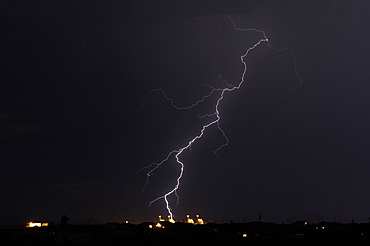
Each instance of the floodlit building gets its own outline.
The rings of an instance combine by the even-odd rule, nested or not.
[[[187,223],[189,223],[194,224],[194,220],[190,218],[190,215],[185,216],[187,217]]]
[[[164,227],[161,223],[157,223],[155,226],[155,227],[160,228],[164,228]]]
[[[38,227],[42,227],[49,226],[49,223],[45,222],[28,222],[26,226],[27,228]]]
[[[196,219],[195,222],[192,218],[191,219],[189,215],[187,215],[186,223],[196,224],[197,225],[201,225],[205,224],[202,218],[198,215],[196,215]]]
[[[175,220],[170,217],[172,216],[168,215],[168,222],[175,223]],[[160,214],[158,217],[158,221],[160,222],[164,222],[165,220],[165,218],[164,220]]]
[[[170,217],[172,216],[168,215],[168,221],[171,223],[175,223],[175,220]]]
[[[156,228],[165,228],[165,226],[158,222],[159,223],[157,223],[154,225],[150,224],[147,226],[151,229]]]
[[[203,225],[204,223],[203,219],[198,216],[200,215],[196,215],[196,223],[194,224],[198,224]]]

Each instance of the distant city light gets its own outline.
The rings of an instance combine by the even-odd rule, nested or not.
[[[168,215],[168,221],[171,223],[175,223],[175,220],[173,218],[172,219],[170,215]]]
[[[197,220],[196,223],[197,224],[203,225],[204,223],[203,219],[198,216],[200,215],[196,215]]]
[[[45,222],[28,222],[26,226],[27,228],[38,227],[42,227],[49,226],[49,223]]]
[[[187,215],[187,223],[189,223],[194,224],[194,220],[190,218],[190,215]]]
[[[205,224],[204,220],[197,214],[196,216],[196,220],[194,221],[191,217],[190,219],[190,215],[187,215],[186,223],[192,224],[201,225]]]
[[[158,228],[165,228],[162,224],[158,222],[155,226]]]

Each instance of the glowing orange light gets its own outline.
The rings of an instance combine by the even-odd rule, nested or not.
[[[160,214],[158,217],[159,222],[160,221],[165,221],[164,218],[163,220]]]
[[[40,223],[42,222],[28,222],[26,226],[26,227],[30,228],[35,227],[44,227],[49,225],[48,223],[44,222]]]
[[[159,223],[158,222],[155,226],[158,228],[162,228],[162,225]]]
[[[203,225],[204,223],[203,219],[199,218],[197,220],[197,224],[199,224]]]

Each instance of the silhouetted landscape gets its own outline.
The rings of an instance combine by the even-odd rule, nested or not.
[[[298,221],[291,224],[280,224],[260,222],[234,223],[225,223],[221,224],[213,223],[209,223],[202,225],[196,225],[185,223],[171,223],[166,221],[161,223],[161,227],[156,227],[157,223],[149,222],[144,222],[139,224],[123,223],[109,223],[101,225],[52,225],[43,227],[29,228],[25,228],[25,226],[2,226],[0,236],[2,245],[159,245],[168,244],[176,242],[184,243],[209,242],[227,241],[233,245],[240,245],[250,241],[307,241],[318,242],[322,240],[326,240],[335,241],[340,240],[369,241],[370,229],[370,223],[350,223],[346,224],[334,222],[323,222],[312,224],[302,221]]]

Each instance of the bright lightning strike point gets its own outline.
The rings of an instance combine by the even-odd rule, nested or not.
[[[153,92],[161,92],[164,98],[171,103],[173,107],[179,110],[190,110],[206,100],[208,98],[215,92],[220,92],[219,96],[214,106],[214,111],[210,114],[206,114],[202,116],[197,116],[201,119],[207,117],[216,117],[211,122],[202,126],[201,131],[191,139],[188,144],[180,148],[170,151],[164,159],[157,163],[153,163],[140,169],[136,174],[145,169],[150,169],[147,173],[147,177],[144,189],[148,185],[149,179],[153,172],[173,156],[178,164],[180,165],[180,171],[177,177],[175,186],[166,193],[149,202],[148,206],[149,206],[158,201],[164,199],[170,219],[173,220],[174,216],[168,200],[168,197],[173,194],[177,197],[176,204],[179,204],[179,198],[177,191],[180,186],[180,182],[183,176],[185,164],[181,161],[180,157],[183,152],[188,149],[191,151],[192,146],[198,139],[202,138],[208,128],[213,125],[216,125],[223,135],[225,139],[225,143],[220,145],[214,152],[217,158],[217,152],[222,148],[228,145],[229,141],[224,130],[220,126],[220,122],[221,118],[219,110],[219,106],[224,97],[226,92],[232,92],[240,88],[244,82],[247,69],[247,63],[244,61],[248,54],[263,42],[266,42],[268,47],[272,48],[275,51],[279,51],[288,50],[293,57],[295,72],[300,81],[296,88],[302,83],[301,77],[297,74],[296,61],[291,50],[287,48],[279,49],[274,48],[268,44],[269,39],[266,36],[264,31],[252,28],[245,28],[247,29],[238,28],[230,16],[227,16],[233,24],[235,30],[240,31],[252,31],[261,33],[263,37],[257,42],[246,50],[246,52],[240,56],[240,62],[243,64],[244,68],[237,86],[233,86],[219,76],[220,80],[224,81],[228,87],[224,88],[214,88],[211,86],[205,85],[211,88],[211,91],[200,99],[189,106],[180,107],[175,104],[172,98],[168,97],[164,91],[160,88],[150,91],[142,100],[142,106],[145,99]],[[284,107],[279,115],[275,116],[267,126],[264,132],[264,137],[266,141],[266,132],[275,119],[284,113],[284,111],[289,105],[289,99],[288,102],[288,106]],[[289,90],[287,97],[288,97],[292,90]]]

